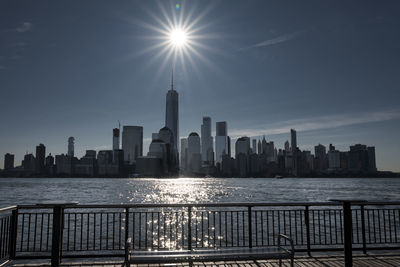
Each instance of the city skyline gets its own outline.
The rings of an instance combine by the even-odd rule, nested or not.
[[[48,8],[56,15],[62,10],[66,14],[57,19],[53,26],[46,23],[53,17],[49,14],[41,16],[42,3],[28,3],[21,10],[8,0],[1,4],[0,38],[5,41],[0,44],[0,82],[4,91],[0,111],[4,114],[0,136],[0,168],[3,167],[4,154],[8,152],[15,154],[15,162],[20,162],[26,151],[33,152],[37,144],[42,143],[54,154],[66,153],[66,141],[69,136],[75,136],[75,153],[79,158],[89,149],[103,150],[112,148],[110,129],[117,127],[119,119],[123,125],[143,125],[143,154],[147,153],[152,133],[158,131],[164,123],[164,105],[171,68],[167,63],[162,69],[154,58],[145,48],[157,43],[157,34],[142,25],[150,23],[154,28],[159,26],[153,15],[164,21],[163,8],[171,16],[193,10],[203,15],[198,22],[200,40],[206,48],[199,48],[206,61],[213,59],[211,67],[201,60],[184,70],[178,60],[175,67],[175,87],[180,97],[179,135],[186,137],[192,132],[200,133],[201,121],[204,116],[210,116],[213,122],[227,121],[233,149],[235,140],[242,136],[262,138],[264,134],[280,148],[290,138],[288,133],[292,127],[298,131],[297,141],[301,150],[310,150],[319,143],[326,145],[332,143],[341,151],[353,144],[360,143],[376,146],[377,167],[383,170],[400,171],[397,163],[400,156],[400,143],[397,136],[400,129],[399,78],[395,75],[400,63],[398,49],[400,39],[396,29],[399,24],[399,3],[389,1],[385,6],[373,1],[361,6],[356,3],[329,3],[327,8],[315,1],[313,7],[295,3],[278,17],[271,14],[283,9],[279,3],[256,1],[251,5],[234,1],[228,6],[223,3],[178,1],[183,9],[172,11],[168,7],[176,2],[123,2],[121,7],[108,10],[109,5],[105,2],[71,4],[76,12],[66,11],[58,4],[50,4]],[[330,7],[330,18],[322,19],[317,14],[324,15]],[[284,20],[299,11],[290,23]],[[93,8],[99,15],[93,16],[88,13]],[[241,33],[247,28],[252,28],[252,33]],[[215,124],[212,124],[212,136],[215,136]],[[252,14],[252,19],[242,20]],[[147,61],[156,62],[148,66]]]

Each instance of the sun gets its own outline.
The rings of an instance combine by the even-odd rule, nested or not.
[[[171,31],[169,36],[171,44],[176,47],[183,47],[187,42],[187,34],[183,29],[179,28],[176,28]]]
[[[188,1],[184,4],[174,4],[170,1],[158,1],[158,9],[144,9],[148,19],[135,21],[135,23],[148,30],[148,35],[139,36],[148,42],[143,50],[134,52],[133,57],[141,56],[145,54],[151,54],[143,69],[150,69],[154,64],[159,65],[155,77],[157,81],[168,65],[174,69],[181,69],[183,75],[188,75],[187,71],[194,71],[196,75],[201,76],[199,64],[204,64],[217,71],[221,72],[214,63],[209,59],[208,54],[219,55],[224,53],[215,47],[208,45],[210,41],[214,42],[220,38],[220,34],[217,34],[212,28],[215,22],[211,19],[207,19],[208,14],[218,6],[213,2],[204,6],[195,5]]]

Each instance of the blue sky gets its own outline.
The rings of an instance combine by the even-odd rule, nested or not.
[[[400,171],[399,161],[400,157],[400,87],[400,3],[395,1],[201,1],[15,1],[0,1],[0,111],[2,115],[0,133],[0,168],[3,164],[3,155],[8,152],[14,153],[18,164],[26,152],[34,152],[37,144],[44,143],[51,154],[66,153],[68,136],[74,136],[76,141],[76,154],[81,157],[86,149],[111,149],[112,131],[120,119],[122,125],[144,125],[145,152],[152,134],[164,126],[166,93],[169,88],[171,69],[174,64],[175,83],[180,99],[180,136],[184,137],[193,131],[199,132],[203,116],[211,116],[214,130],[216,121],[228,121],[228,134],[234,138],[243,135],[260,137],[264,134],[280,148],[288,138],[290,127],[298,130],[298,144],[301,149],[313,149],[314,145],[331,143],[341,150],[348,150],[349,145],[360,143],[376,146],[377,165],[380,170]],[[167,56],[168,48],[162,45],[164,34],[158,31],[174,17],[192,24],[194,44],[188,54],[179,55],[177,62]],[[180,10],[173,8],[180,3]]]

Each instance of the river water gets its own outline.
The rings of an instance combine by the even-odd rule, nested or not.
[[[230,179],[212,178],[147,179],[136,179],[70,178],[2,178],[0,182],[0,207],[18,204],[32,204],[55,201],[77,201],[82,204],[103,204],[140,203],[165,203],[252,202],[322,202],[331,199],[360,199],[374,201],[400,201],[400,179],[392,178],[292,178],[277,179],[267,178],[234,178]]]

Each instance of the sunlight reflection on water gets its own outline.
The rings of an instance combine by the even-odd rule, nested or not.
[[[33,204],[48,201],[77,201],[81,203],[111,204],[126,203],[162,203],[233,202],[285,202],[326,201],[331,198],[353,198],[382,201],[391,200],[397,200],[400,193],[400,179],[390,178],[381,179],[343,178],[322,179],[314,178],[297,179],[293,178],[278,179],[258,178],[237,178],[231,179],[199,178],[159,179],[113,179],[91,178],[78,179],[64,178],[60,179],[42,178],[26,178],[21,179],[3,178],[0,182],[0,206],[19,204]]]

